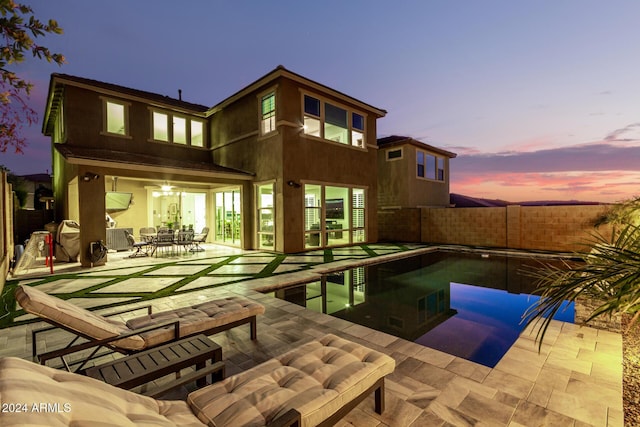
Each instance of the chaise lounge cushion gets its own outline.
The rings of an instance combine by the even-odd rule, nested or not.
[[[171,320],[180,320],[180,336],[184,337],[207,331],[215,327],[221,326],[262,314],[266,309],[260,304],[242,297],[230,297],[214,300],[188,307],[143,316],[124,322],[107,318],[29,286],[19,285],[15,292],[16,300],[26,311],[64,326],[82,335],[97,339],[111,338],[133,330]],[[124,350],[137,351],[171,341],[175,338],[173,327],[165,327],[115,341],[113,345]]]
[[[379,379],[394,371],[395,363],[391,357],[334,335],[327,335],[320,339],[312,341],[253,368],[220,382],[191,393],[187,400],[193,411],[204,424],[220,426],[260,426],[270,423],[293,408],[301,413],[301,426],[314,426],[326,419],[375,384]]]
[[[54,369],[16,358],[7,357],[0,359],[0,401],[7,404],[26,404],[27,412],[16,412],[14,406],[13,410],[0,412],[0,423],[3,427],[32,425],[49,426],[178,426],[203,426],[184,401],[162,401],[117,388],[89,377]]]
[[[89,336],[95,339],[104,339],[131,332],[124,322],[113,319],[109,319],[54,296],[49,295],[33,287],[22,285],[18,285],[15,291],[15,298],[19,305],[26,311],[39,317],[51,320],[57,324],[61,324],[74,331],[85,336]],[[117,342],[113,344],[129,349],[143,348],[145,344],[144,339],[138,336],[132,336]]]
[[[180,336],[187,336],[245,319],[249,317],[263,314],[265,310],[264,306],[248,299],[232,296],[206,302],[188,307],[157,313],[135,318],[127,321],[126,326],[132,330],[154,325],[165,321],[180,320]],[[146,347],[152,347],[172,340],[174,336],[173,328],[168,327],[147,332],[140,334],[146,343]]]
[[[0,402],[8,404],[24,403],[28,405],[26,412],[17,412],[15,406],[6,411],[0,411],[0,426],[46,425],[51,426],[93,426],[97,425],[132,426],[264,426],[292,409],[301,413],[301,426],[316,425],[326,420],[343,407],[348,407],[373,386],[378,386],[394,368],[395,361],[386,355],[332,335],[327,335],[223,381],[192,392],[187,398],[187,402],[157,400],[112,386],[95,379],[10,357],[0,358]]]

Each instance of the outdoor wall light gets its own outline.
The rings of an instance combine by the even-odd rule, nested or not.
[[[296,182],[292,180],[291,180],[287,182],[287,185],[296,188],[300,188],[301,186],[301,184]]]
[[[83,181],[88,182],[92,180],[96,180],[101,176],[99,175],[91,172],[87,172],[82,176]]]

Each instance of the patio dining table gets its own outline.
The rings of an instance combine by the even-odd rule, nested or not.
[[[176,232],[173,230],[168,229],[168,230],[161,229],[155,234],[146,233],[141,235],[142,238],[148,241],[151,247],[151,255],[158,256],[158,248],[162,249],[163,254],[168,249],[171,255],[175,255],[176,253],[175,249],[177,249],[179,254],[181,248],[183,248],[184,252],[189,252],[189,248],[194,245],[193,238],[194,238],[194,234],[193,230],[180,230]]]

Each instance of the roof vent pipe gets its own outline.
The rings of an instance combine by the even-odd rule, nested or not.
[[[182,101],[182,90],[180,89],[178,89],[179,100]]]

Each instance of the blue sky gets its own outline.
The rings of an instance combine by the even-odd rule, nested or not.
[[[50,73],[61,72],[177,97],[180,88],[185,100],[212,106],[279,65],[388,111],[388,116],[378,121],[378,136],[408,135],[459,154],[451,163],[451,191],[478,197],[500,198],[512,201],[562,199],[616,201],[636,195],[640,174],[640,31],[640,2],[633,0],[608,1],[577,0],[501,1],[494,0],[370,1],[273,1],[202,1],[174,2],[151,0],[97,2],[84,0],[28,1],[40,19],[56,18],[66,33],[60,36],[49,36],[41,42],[68,57],[63,68],[32,59],[14,68],[36,84],[30,103],[42,116]],[[39,173],[50,169],[50,148],[38,125],[26,131],[30,145],[23,156],[1,154],[0,162],[18,174]]]

